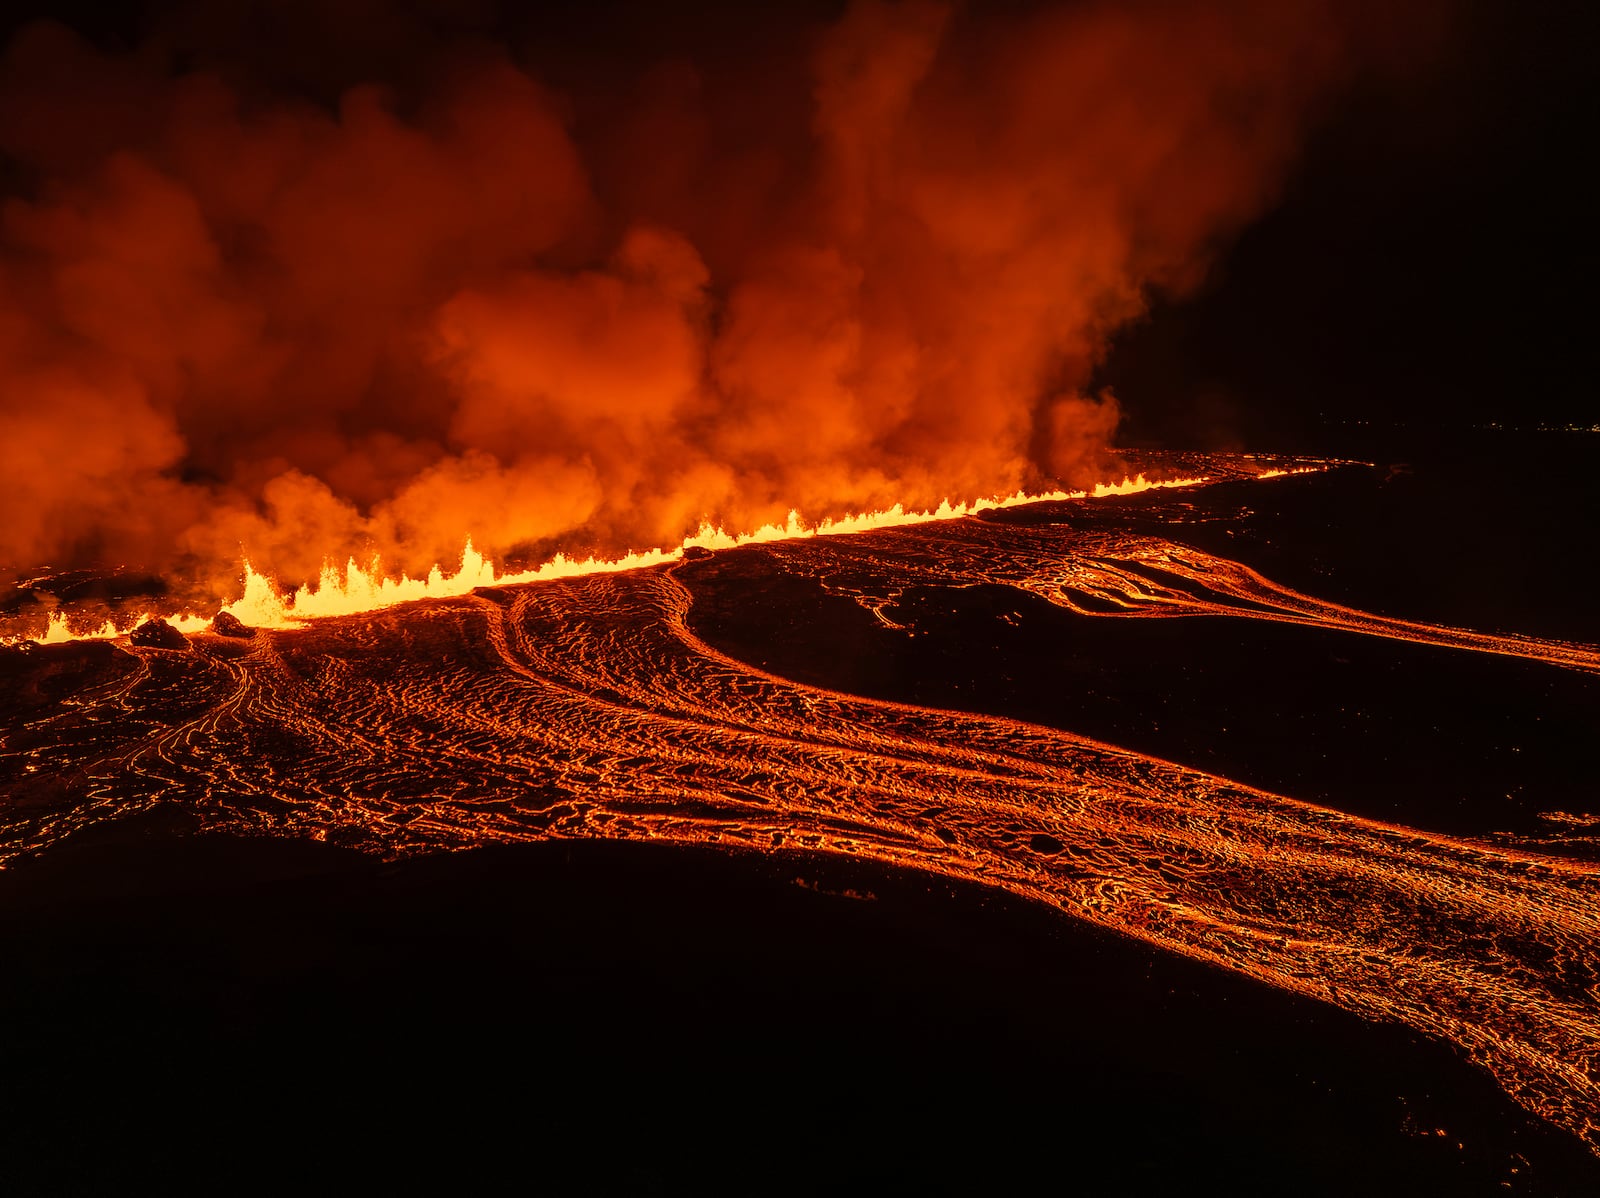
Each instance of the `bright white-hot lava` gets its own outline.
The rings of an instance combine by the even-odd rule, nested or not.
[[[1097,484],[1089,491],[1016,492],[1010,495],[951,504],[947,499],[934,509],[908,511],[899,503],[887,509],[809,523],[793,509],[783,524],[767,524],[751,532],[731,533],[705,522],[676,547],[633,551],[611,558],[570,558],[561,554],[533,569],[503,572],[467,539],[457,569],[448,575],[437,563],[423,579],[387,575],[376,558],[364,566],[351,557],[342,567],[326,561],[317,582],[287,592],[245,560],[242,595],[221,609],[250,627],[295,628],[306,620],[374,611],[413,601],[462,597],[481,587],[523,584],[645,568],[679,560],[687,549],[713,550],[817,536],[845,535],[905,525],[957,519],[981,512],[1035,503],[1123,496],[1150,490],[1195,486],[1212,480],[1205,475],[1150,480],[1142,472],[1117,482]],[[123,637],[144,621],[161,618],[184,634],[205,632],[211,619],[190,612],[164,617],[148,611],[120,628],[110,619],[93,628],[74,629],[63,612],[52,613],[46,630],[33,641],[42,644]],[[1288,471],[1271,468],[1257,477],[1277,477]],[[1295,473],[1328,468],[1324,465],[1296,468]]]
[[[404,585],[355,571],[278,602],[303,629],[228,643],[208,636],[183,653],[132,643],[127,653],[79,653],[74,689],[58,700],[36,689],[0,752],[0,865],[49,851],[87,830],[161,810],[188,812],[205,832],[327,840],[385,858],[562,838],[650,840],[775,852],[830,853],[1001,888],[1146,943],[1455,1044],[1528,1109],[1599,1149],[1600,872],[1586,831],[1585,774],[1543,770],[1539,803],[1564,814],[1559,837],[1465,834],[1393,822],[1376,801],[1367,815],[1326,804],[1364,794],[1368,769],[1448,803],[1472,760],[1440,775],[1439,742],[1367,741],[1353,712],[1350,777],[1311,757],[1271,778],[1230,778],[1208,767],[1252,757],[1257,736],[1301,741],[1288,674],[1303,663],[1312,681],[1366,668],[1378,693],[1394,667],[1438,672],[1431,690],[1514,681],[1554,705],[1592,695],[1600,648],[1435,626],[1359,610],[1279,585],[1243,564],[1161,537],[1150,521],[1040,519],[959,521],[953,504],[929,514],[894,512],[810,529],[796,521],[741,538],[706,532],[699,545],[783,542],[675,570],[625,570],[685,554],[683,548],[609,563],[559,561],[530,577],[590,574],[555,586],[506,588],[346,621],[307,618],[512,580],[472,553],[458,572]],[[1123,747],[1067,727],[1075,710],[1047,693],[1123,666],[1166,669],[1154,646],[1119,654],[1085,620],[1156,622],[1176,617],[1223,617],[1232,627],[1188,630],[1213,648],[1279,646],[1286,657],[1238,676],[1282,694],[1221,758],[1174,738]],[[1046,660],[1041,724],[960,697],[959,672],[925,704],[900,680],[879,696],[850,693],[844,659],[871,642],[836,633],[824,607],[786,606],[785,594],[822,595],[918,620],[917,595],[973,594],[972,615],[1009,590],[1039,629],[1010,644]],[[722,611],[767,608],[777,621],[753,625],[758,640],[804,612],[828,669],[808,683],[708,640]],[[1358,664],[1328,656],[1327,634],[1405,646]],[[1066,613],[1096,651],[1062,655],[1039,601]],[[1426,648],[1508,659],[1504,669],[1460,672]],[[1202,653],[1174,674],[1204,702],[1227,673],[1189,672]],[[890,631],[871,649],[893,662],[910,639]],[[60,662],[13,662],[31,686]],[[975,671],[988,672],[987,638],[967,638]],[[934,641],[919,659],[933,672],[953,669]],[[1208,504],[1183,498],[1155,508],[1156,519]],[[816,535],[917,523],[864,537]],[[1031,689],[1000,671],[997,688]],[[1527,731],[1538,710],[1506,726]],[[1388,742],[1401,756],[1366,756]]]

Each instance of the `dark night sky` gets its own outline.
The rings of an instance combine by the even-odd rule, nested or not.
[[[1599,422],[1589,296],[1595,260],[1594,215],[1600,203],[1587,169],[1596,107],[1592,20],[1586,3],[1477,0],[1449,5],[1449,31],[1429,62],[1359,84],[1314,130],[1276,208],[1245,232],[1220,260],[1201,294],[1173,304],[1156,297],[1148,319],[1123,331],[1098,376],[1123,402],[1127,442],[1312,450],[1329,421],[1465,426],[1494,421],[1520,426]],[[608,71],[623,79],[640,64],[675,56],[755,61],[844,7],[829,3],[652,5],[628,2],[547,6],[421,3],[278,7],[267,34],[258,17],[240,21],[228,7],[54,3],[13,6],[0,30],[7,34],[36,15],[51,15],[106,46],[134,46],[153,30],[179,28],[198,56],[267,53],[282,85],[332,96],[362,73],[404,79],[407,38],[430,26],[478,32],[514,45],[557,90],[606,90]],[[297,13],[321,12],[325,28],[286,54]],[[328,18],[329,11],[385,10],[387,24]]]
[[[1587,5],[1466,4],[1439,67],[1412,81],[1372,86],[1341,108],[1314,136],[1280,206],[1243,235],[1215,273],[1207,294],[1181,306],[1157,306],[1150,320],[1122,335],[1104,372],[1132,412],[1131,434],[1256,442],[1316,435],[1319,418],[1460,425],[1496,421],[1514,425],[1599,421],[1591,326],[1597,192],[1587,166],[1595,123],[1594,44]]]

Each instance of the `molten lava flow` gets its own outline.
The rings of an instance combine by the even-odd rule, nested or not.
[[[34,641],[40,644],[59,644],[77,640],[105,640],[114,639],[127,634],[118,630],[113,622],[108,619],[101,627],[85,630],[73,631],[69,626],[66,616],[62,613],[57,612],[50,615],[46,631]]]
[[[1125,477],[1120,483],[1098,483],[1089,494],[1094,498],[1128,495],[1152,489],[1190,486],[1204,483],[1208,480],[1202,477],[1164,480],[1146,480],[1142,473],[1132,478]],[[1275,472],[1268,470],[1258,477],[1264,478],[1276,477]],[[1312,472],[1326,467],[1308,467],[1307,470]],[[1034,498],[1057,498],[1060,496],[1039,496]]]
[[[83,679],[68,703],[32,710],[26,734],[0,749],[0,861],[50,848],[88,826],[168,805],[221,832],[337,839],[385,857],[549,837],[639,838],[755,849],[842,852],[1003,888],[1119,932],[1378,1019],[1395,1020],[1458,1045],[1524,1105],[1600,1148],[1596,1045],[1600,1043],[1600,864],[1553,841],[1529,848],[1425,831],[1358,816],[1036,723],[859,697],[788,681],[715,650],[688,627],[695,566],[687,564],[573,577],[326,621],[244,642],[202,637],[185,653],[147,647],[82,656]],[[868,601],[918,585],[1011,587],[1083,611],[1246,618],[1514,656],[1591,675],[1600,669],[1600,649],[1519,638],[1494,638],[1373,616],[1276,586],[1236,563],[1128,532],[984,519],[887,527],[865,536],[782,539],[750,551]]]
[[[731,534],[705,523],[676,548],[631,552],[617,558],[573,560],[561,555],[534,569],[502,574],[467,541],[458,571],[446,576],[436,564],[425,580],[379,576],[377,563],[365,570],[351,558],[343,572],[325,565],[316,587],[302,586],[286,599],[246,563],[246,591],[244,597],[223,609],[247,623],[265,627],[291,627],[302,619],[367,612],[419,599],[457,597],[486,586],[513,585],[640,569],[681,559],[686,549],[721,549],[809,537],[847,535],[913,524],[953,520],[980,512],[1040,502],[1127,495],[1149,490],[1200,485],[1207,481],[1204,477],[1147,480],[1142,473],[1115,483],[1099,483],[1089,492],[1018,493],[1004,497],[952,504],[947,500],[932,510],[908,511],[898,504],[888,509],[808,524],[792,509],[784,525],[768,524],[751,532]]]
[[[1026,493],[952,504],[947,500],[932,510],[908,511],[902,506],[808,524],[792,509],[784,525],[769,524],[750,532],[731,534],[705,523],[673,549],[633,551],[617,557],[572,559],[560,554],[537,568],[502,573],[467,540],[456,572],[447,575],[437,563],[423,579],[385,575],[376,559],[365,568],[350,558],[342,570],[326,561],[315,585],[303,585],[287,595],[245,561],[243,595],[221,609],[251,627],[287,629],[310,619],[370,612],[408,602],[464,596],[481,587],[520,584],[646,568],[681,559],[687,549],[720,549],[799,538],[846,535],[913,524],[954,520],[973,514],[1032,503],[1128,495],[1151,490],[1197,486],[1209,480],[1204,476],[1148,479],[1141,473],[1116,483],[1098,483],[1091,491]],[[30,639],[42,644],[123,637],[144,620],[164,618],[182,633],[199,633],[209,628],[209,619],[189,613],[161,616],[147,611],[120,628],[109,619],[95,627],[73,630],[64,613],[53,613],[43,634]],[[1312,471],[1328,468],[1329,462],[1296,469]],[[1259,477],[1275,477],[1285,471],[1266,470]]]
[[[140,623],[157,617],[145,613],[120,629],[108,618],[99,627],[73,630],[66,614],[58,611],[50,614],[44,633],[34,638],[0,638],[0,646],[28,639],[38,644],[60,644],[75,641],[98,640],[115,640],[125,637]],[[167,622],[183,634],[195,634],[207,631],[211,625],[208,619],[188,614],[166,618]]]

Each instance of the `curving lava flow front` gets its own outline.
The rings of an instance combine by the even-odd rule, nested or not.
[[[1590,855],[1422,831],[1343,812],[1035,722],[860,697],[780,677],[719,650],[691,624],[697,597],[717,556],[480,591],[236,638],[195,636],[187,649],[71,645],[72,690],[18,711],[0,754],[0,862],[44,851],[87,826],[164,806],[193,815],[203,830],[334,840],[388,856],[554,837],[645,838],[747,849],[839,852],[990,884],[1162,947],[1379,1019],[1398,1021],[1456,1044],[1524,1105],[1600,1149],[1600,866]],[[1148,535],[1071,525],[1067,501],[1032,523],[973,518],[890,527],[850,537],[777,540],[736,550],[760,573],[810,580],[863,606],[893,634],[896,598],[912,587],[1003,587],[1092,618],[1206,617],[1267,622],[1526,660],[1552,672],[1600,675],[1600,651],[1591,646],[1471,632],[1373,615],[1279,586],[1243,564]]]

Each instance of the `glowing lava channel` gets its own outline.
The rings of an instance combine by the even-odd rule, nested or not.
[[[0,863],[49,851],[87,829],[162,809],[187,812],[204,832],[329,840],[388,859],[485,845],[567,838],[637,839],[751,850],[839,853],[1000,888],[1153,945],[1453,1043],[1527,1108],[1600,1149],[1600,864],[1548,844],[1526,849],[1369,819],[1039,723],[851,695],[786,679],[713,648],[690,627],[692,568],[594,576],[542,588],[514,588],[224,645],[205,637],[188,653],[139,646],[92,661],[70,698],[29,711],[26,733],[0,745]],[[1600,650],[1523,638],[1496,638],[1387,619],[1281,588],[1238,564],[1120,529],[971,521],[854,539],[793,541],[763,551],[780,570],[859,590],[861,601],[917,587],[1005,586],[1075,608],[1088,593],[1119,599],[1116,616],[1228,615],[1494,654],[1596,673]]]
[[[908,511],[902,506],[809,524],[793,509],[784,524],[767,524],[752,532],[731,534],[706,522],[674,548],[630,551],[618,557],[573,559],[561,554],[533,569],[502,574],[467,538],[458,570],[448,575],[436,564],[424,579],[386,577],[376,557],[365,568],[351,557],[342,568],[326,561],[315,585],[303,585],[287,596],[272,579],[244,562],[244,594],[221,609],[251,627],[286,629],[300,627],[306,620],[371,612],[418,600],[463,597],[482,587],[522,584],[634,570],[677,561],[691,548],[711,550],[821,536],[846,535],[906,525],[958,519],[981,512],[1035,503],[1123,496],[1151,490],[1198,486],[1213,480],[1206,476],[1148,479],[1141,473],[1116,483],[1099,483],[1090,491],[1017,492],[1012,495],[951,504],[948,499],[932,510]],[[146,611],[120,631],[110,619],[92,630],[73,630],[64,612],[52,613],[44,633],[30,639],[39,644],[124,637],[143,622],[160,617],[184,635],[208,631],[211,619],[190,613],[161,617]],[[1324,471],[1332,463],[1296,468],[1293,473]],[[1263,478],[1281,476],[1289,471],[1274,468],[1258,475]]]

